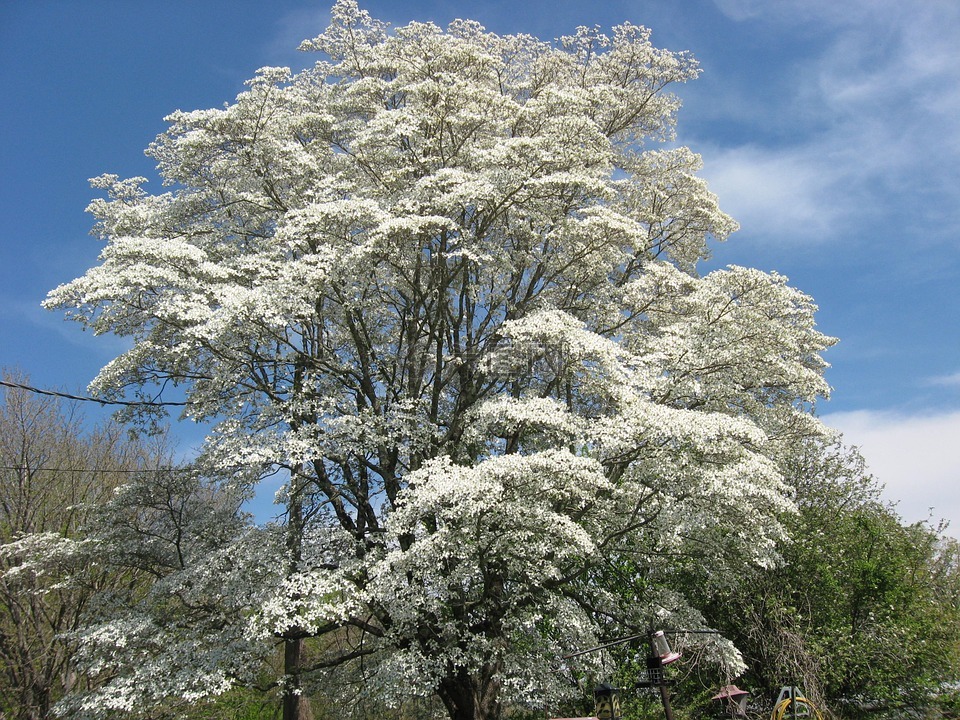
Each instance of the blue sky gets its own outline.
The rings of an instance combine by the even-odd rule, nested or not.
[[[677,140],[704,156],[704,176],[741,227],[704,269],[735,263],[781,272],[820,304],[819,327],[842,341],[828,353],[833,398],[818,408],[829,424],[844,431],[847,443],[858,445],[906,520],[947,517],[960,535],[960,119],[960,3],[951,0],[639,0],[413,1],[374,0],[360,5],[395,26],[415,19],[445,25],[455,17],[473,18],[497,33],[527,33],[550,40],[584,25],[610,27],[625,21],[649,26],[656,46],[692,52],[703,68],[701,79],[675,90],[683,97]],[[142,151],[165,126],[162,118],[174,110],[215,107],[232,100],[259,66],[306,66],[312,59],[294,50],[300,41],[324,30],[331,2],[296,0],[0,0],[0,214],[0,367],[20,369],[37,386],[78,393],[122,346],[112,338],[94,338],[39,305],[48,290],[79,275],[96,262],[100,244],[88,235],[91,220],[83,210],[94,196],[86,180],[106,172],[153,177],[153,167]],[[185,444],[196,442],[197,432],[179,428]]]

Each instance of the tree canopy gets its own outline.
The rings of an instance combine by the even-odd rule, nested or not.
[[[206,653],[193,690],[198,696],[255,681],[243,660],[253,638],[282,645],[285,717],[305,715],[304,689],[321,673],[347,668],[379,697],[436,693],[454,719],[498,718],[505,703],[544,706],[576,688],[565,653],[650,623],[698,624],[704,621],[680,591],[661,582],[665,559],[684,557],[710,567],[718,584],[732,564],[772,562],[792,503],[780,462],[793,442],[824,432],[809,410],[826,392],[821,353],[834,342],[814,328],[814,303],[780,276],[737,266],[699,276],[696,264],[736,227],[698,176],[699,156],[668,144],[679,103],[666,89],[698,75],[690,56],[656,49],[643,27],[621,25],[609,36],[585,27],[551,45],[528,36],[498,36],[469,21],[388,28],[345,0],[334,6],[330,28],[301,47],[321,58],[296,76],[282,68],[262,68],[235,102],[220,109],[173,113],[169,129],[148,148],[168,189],[151,195],[142,178],[99,177],[93,184],[107,194],[90,205],[104,246],[99,265],[52,292],[47,301],[97,332],[129,337],[131,347],[102,370],[92,386],[102,396],[155,396],[157,387],[182,386],[188,399],[185,417],[215,422],[201,460],[242,487],[269,473],[285,473],[282,523],[225,561],[214,551],[210,561],[226,585],[245,577],[244,607],[225,615],[219,665]],[[141,625],[100,629],[117,654],[157,628]],[[141,677],[151,698],[179,691],[176,683],[163,673]],[[627,603],[613,588],[627,567],[637,592]],[[89,706],[108,711],[117,688],[107,684]],[[719,644],[718,659],[741,667],[733,646]]]
[[[930,707],[934,698],[955,699],[960,660],[957,541],[944,536],[943,528],[923,523],[904,525],[894,508],[882,502],[879,484],[868,473],[860,453],[834,443],[810,442],[799,446],[787,469],[787,480],[796,490],[797,514],[785,519],[790,539],[781,548],[782,562],[770,569],[745,569],[746,581],[735,591],[698,602],[715,626],[724,628],[751,662],[749,681],[772,696],[787,677],[802,683],[807,695],[850,718],[872,710],[917,711]]]
[[[21,720],[42,720],[51,716],[51,709],[64,694],[86,688],[91,680],[78,674],[74,659],[77,631],[84,625],[86,614],[104,589],[123,585],[136,586],[135,579],[102,563],[90,563],[88,535],[98,506],[112,499],[114,490],[137,472],[144,472],[158,462],[158,446],[129,440],[122,427],[110,421],[91,428],[77,408],[58,398],[35,396],[23,387],[23,376],[4,370],[1,378],[7,385],[0,390],[0,716]]]

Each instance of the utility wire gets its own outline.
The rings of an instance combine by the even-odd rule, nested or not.
[[[115,474],[141,474],[160,471],[165,472],[168,470],[162,469],[120,469],[98,468],[70,468],[48,467],[31,468],[37,472],[64,473],[79,473],[104,474],[108,473]],[[24,471],[27,469],[22,466],[18,466],[0,465],[0,471]]]
[[[149,401],[133,401],[111,400],[86,396],[78,396],[62,392],[42,389],[19,383],[4,380],[0,380],[0,386],[24,390],[36,394],[61,398],[77,401],[94,402],[102,405],[162,407],[167,406],[187,406],[189,402]]]

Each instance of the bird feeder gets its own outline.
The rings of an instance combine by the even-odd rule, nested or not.
[[[672,651],[662,629],[651,634],[650,639],[653,653],[659,660],[659,665],[664,666],[674,662],[681,657],[680,653]]]
[[[719,693],[710,699],[721,706],[723,715],[734,717],[746,717],[746,704],[750,693],[737,687],[736,685],[728,685],[721,688]]]
[[[621,710],[619,693],[620,689],[612,686],[606,683],[604,683],[595,688],[594,692],[596,717],[600,720],[620,720],[621,716]]]

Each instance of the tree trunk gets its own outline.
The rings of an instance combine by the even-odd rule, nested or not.
[[[465,669],[461,668],[440,682],[437,693],[444,704],[451,720],[500,720],[502,708],[499,698],[500,689],[499,666],[487,663],[478,676],[473,676]]]
[[[302,694],[300,671],[303,640],[299,638],[284,640],[284,672],[287,682],[283,698],[283,720],[313,720],[312,711],[309,698]]]
[[[304,640],[298,634],[284,639],[284,673],[286,684],[283,697],[282,720],[313,720],[309,698],[303,695],[301,671]],[[286,544],[289,555],[288,573],[292,576],[301,568],[304,521],[302,498],[302,469],[298,469],[291,473],[290,486],[290,499],[288,503],[288,519]]]

